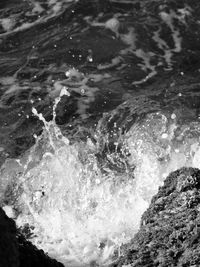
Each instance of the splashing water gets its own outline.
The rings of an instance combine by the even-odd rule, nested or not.
[[[38,247],[67,266],[107,266],[120,256],[120,246],[130,241],[138,230],[142,213],[146,210],[152,197],[156,193],[164,178],[167,174],[175,169],[185,165],[200,167],[199,154],[200,156],[199,136],[200,124],[196,122],[188,126],[178,126],[176,122],[176,115],[172,114],[171,122],[163,113],[159,112],[147,115],[146,119],[140,124],[135,124],[125,136],[125,144],[130,153],[127,157],[130,165],[135,165],[134,178],[126,172],[117,176],[112,172],[102,172],[95,155],[96,148],[90,139],[85,143],[78,142],[73,144],[63,135],[55,122],[56,112],[56,107],[63,95],[70,95],[65,87],[55,102],[53,110],[53,120],[48,122],[33,108],[33,112],[44,124],[44,130],[41,136],[36,137],[36,143],[26,155],[20,159],[7,161],[1,170],[2,187],[0,191],[0,201],[6,203],[5,210],[15,219],[18,226],[23,230],[28,227],[27,237]],[[9,190],[12,195],[12,199],[6,199]]]
[[[129,241],[133,233],[135,233],[139,226],[139,219],[146,208],[148,204],[134,191],[135,185],[135,180],[129,180],[125,181],[125,175],[121,180],[116,180],[113,174],[105,176],[101,173],[94,155],[94,147],[89,141],[85,144],[80,144],[70,145],[69,140],[63,136],[55,123],[55,108],[61,97],[56,99],[53,113],[54,117],[52,121],[46,122],[42,115],[33,108],[33,112],[44,124],[44,132],[37,140],[36,144],[31,150],[26,163],[20,163],[23,167],[23,174],[18,177],[17,200],[15,204],[18,208],[19,214],[16,221],[19,228],[29,224],[33,230],[31,232],[31,240],[36,246],[45,250],[51,256],[66,264],[76,265],[80,264],[85,265],[96,260],[99,264],[108,264],[110,256],[114,255],[115,250],[123,243]]]

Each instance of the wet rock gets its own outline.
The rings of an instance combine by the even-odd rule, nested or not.
[[[147,211],[143,214],[141,222],[141,228],[130,244],[123,248],[123,255],[119,261],[115,266],[126,266],[130,267],[134,266],[141,267],[159,266],[160,267],[179,266],[183,267],[190,266],[199,266],[200,260],[200,249],[199,245],[200,241],[200,190],[200,170],[191,168],[183,168],[170,174],[164,183],[164,186],[160,188],[158,193],[152,200],[150,206]]]
[[[26,239],[21,235],[17,238],[19,249],[19,255],[20,267],[35,267],[33,266],[42,267],[65,267],[60,263],[59,263],[55,260],[50,258],[45,254],[43,250],[39,250],[30,242],[26,241]]]
[[[52,259],[47,256],[43,251],[38,249],[24,238],[17,230],[14,221],[6,216],[5,212],[0,208],[0,267],[35,267],[33,266],[42,267],[63,267],[63,265]]]
[[[14,221],[8,218],[5,213],[1,208],[0,210],[0,267],[18,267],[19,265],[19,252],[16,237],[17,232],[16,229]]]

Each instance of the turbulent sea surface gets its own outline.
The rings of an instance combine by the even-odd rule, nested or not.
[[[196,0],[137,0],[1,0],[0,5],[0,188],[0,202],[9,217],[14,218],[18,227],[32,243],[66,266],[109,266],[121,255],[120,246],[129,242],[138,231],[140,224],[140,218],[168,174],[172,171],[184,166],[200,167],[200,3]]]

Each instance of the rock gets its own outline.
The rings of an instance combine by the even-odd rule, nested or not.
[[[52,259],[47,256],[42,250],[38,250],[34,245],[29,242],[17,231],[16,226],[14,221],[6,216],[5,212],[0,208],[0,267],[58,267],[63,267],[63,265]]]
[[[8,218],[3,210],[0,207],[0,267],[18,267],[19,265],[19,252],[16,237],[17,232],[14,221]]]
[[[183,168],[170,174],[164,182],[164,186],[160,188],[156,196],[154,196],[148,209],[142,216],[141,225],[140,229],[130,244],[123,247],[122,251],[122,255],[118,262],[114,266],[118,267],[123,266],[133,267],[134,266],[149,267],[153,266],[164,267],[172,267],[176,266],[180,267],[193,266],[200,266],[200,210],[200,170],[192,168]]]
[[[20,265],[19,267],[64,267],[63,264],[60,263],[55,260],[50,258],[45,254],[43,250],[38,250],[32,243],[28,241],[21,235],[19,235],[17,239],[19,248],[19,255]]]

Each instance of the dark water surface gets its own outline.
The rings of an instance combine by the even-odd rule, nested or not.
[[[107,265],[117,258],[120,245],[129,241],[137,230],[142,212],[146,209],[151,198],[157,191],[158,187],[169,172],[183,166],[200,167],[200,147],[199,143],[200,115],[200,5],[197,0],[160,1],[86,0],[73,1],[66,0],[11,0],[0,2],[0,148],[1,178],[0,202],[15,219],[22,231],[28,227],[29,237],[34,243],[59,260],[72,266],[85,266],[89,264],[97,266]],[[40,231],[44,231],[44,236],[36,239]],[[44,224],[45,220],[49,220],[49,225]]]

